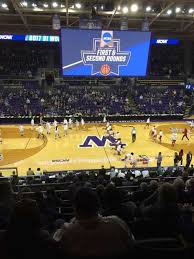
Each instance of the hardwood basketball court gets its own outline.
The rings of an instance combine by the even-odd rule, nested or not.
[[[189,128],[188,124],[184,122],[170,122],[152,123],[149,129],[145,129],[145,123],[132,123],[113,123],[113,130],[120,132],[122,143],[126,144],[122,155],[118,156],[112,146],[110,141],[105,138],[105,125],[101,124],[86,124],[86,128],[77,130],[74,128],[68,131],[68,136],[63,136],[63,128],[61,124],[59,127],[61,138],[54,140],[54,129],[52,126],[51,135],[47,135],[45,130],[45,139],[37,139],[37,130],[31,130],[31,125],[25,125],[25,134],[22,138],[19,133],[18,125],[1,125],[0,128],[2,132],[3,144],[0,144],[0,152],[3,156],[3,160],[0,161],[0,168],[11,167],[17,167],[20,175],[26,175],[26,171],[30,167],[35,171],[39,167],[43,170],[51,171],[60,170],[98,169],[103,165],[107,168],[114,166],[120,168],[126,167],[131,167],[130,161],[126,162],[121,160],[127,153],[133,152],[138,161],[137,166],[139,167],[156,166],[156,156],[160,150],[163,155],[162,166],[173,166],[174,151],[184,150],[184,159],[183,163],[185,164],[185,156],[188,151],[194,152],[194,141],[193,132],[190,133],[190,142],[187,139],[181,140],[183,134],[181,132],[185,127]],[[157,132],[162,129],[164,134],[162,144],[157,141],[156,144],[150,137],[149,132],[154,124],[157,128]],[[177,128],[178,138],[175,147],[171,147],[171,133],[170,128]],[[137,130],[137,140],[133,144],[131,140],[131,126],[135,126]],[[11,172],[2,171],[3,175],[9,174]],[[144,162],[149,159],[148,165]]]

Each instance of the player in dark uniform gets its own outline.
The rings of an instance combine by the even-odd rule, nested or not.
[[[183,136],[182,139],[183,141],[184,137],[188,138],[186,139],[189,140],[188,135],[188,131],[186,127],[183,132]]]

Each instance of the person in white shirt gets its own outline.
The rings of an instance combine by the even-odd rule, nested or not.
[[[68,122],[66,118],[64,118],[63,124],[68,124]]]
[[[103,123],[106,123],[107,119],[106,121],[106,114],[103,119]]]
[[[132,142],[133,144],[136,140],[136,129],[137,128],[133,127],[131,132],[132,138]]]
[[[63,126],[64,128],[64,135],[65,137],[68,133],[68,123],[66,122],[65,124],[65,121]]]
[[[69,129],[72,129],[73,122],[71,118],[69,118],[69,123],[68,121],[69,125]]]
[[[117,144],[116,151],[117,151],[117,155],[121,155],[122,149],[122,145],[120,143],[118,146]]]
[[[40,125],[38,127],[38,134],[37,138],[43,137],[43,127],[44,126]]]
[[[149,128],[150,124],[150,117],[149,117],[146,122],[145,128]]]
[[[175,144],[177,139],[177,133],[172,133],[171,139],[172,143],[173,148]]]
[[[51,126],[50,122],[46,122],[46,128],[47,134],[49,134],[50,136],[51,130]]]
[[[81,118],[81,123],[82,129],[85,129],[85,122],[83,118]]]
[[[34,117],[32,117],[31,122],[31,130],[34,130],[34,125],[35,125],[34,121]]]
[[[164,131],[160,130],[159,134],[159,138],[160,144],[162,142],[163,132]]]
[[[20,136],[24,136],[24,127],[25,126],[21,125],[20,124],[19,129]]]
[[[55,119],[53,123],[54,127],[55,129],[56,127],[58,124],[58,123]]]
[[[55,130],[54,135],[55,135],[55,139],[60,138],[58,126],[55,126]]]
[[[155,127],[153,134],[153,139],[156,143],[157,137],[157,131]]]

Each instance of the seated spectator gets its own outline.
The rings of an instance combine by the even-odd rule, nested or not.
[[[164,184],[160,186],[159,191],[158,189],[157,201],[156,203],[150,206],[144,207],[142,211],[143,212],[143,216],[150,219],[150,233],[151,231],[153,236],[164,237],[174,237],[178,234],[180,230],[179,225],[180,216],[180,212],[177,205],[177,200],[175,188],[171,184],[167,183],[164,183]]]
[[[188,170],[189,176],[193,176],[194,172],[194,170],[193,163],[190,168]]]
[[[184,181],[180,178],[176,178],[174,181],[173,185],[176,191],[177,197],[177,202],[180,203],[184,204],[186,201],[186,194],[184,190],[185,189],[185,185]]]
[[[103,212],[102,213],[103,216],[109,216],[114,215],[119,217],[127,223],[134,218],[134,211],[136,206],[130,206],[130,204],[127,204],[123,203],[125,197],[122,192],[121,192],[116,188],[112,185],[110,185],[105,189],[104,193],[104,197],[103,197],[105,208]]]
[[[0,182],[0,229],[2,229],[7,228],[10,217],[11,214],[15,204],[15,201],[13,193],[10,184],[6,181],[2,181],[4,182]]]
[[[135,203],[139,203],[141,202],[150,196],[150,192],[149,192],[147,183],[143,182],[140,185],[140,189],[137,191],[133,192],[131,196],[131,200],[135,202]]]
[[[74,200],[74,204],[76,217],[68,224],[66,223],[61,229],[56,232],[54,236],[55,240],[61,241],[62,246],[69,256],[111,256],[120,255],[127,252],[129,248],[132,243],[132,236],[126,224],[120,219],[115,216],[103,217],[98,214],[99,208],[99,201],[95,192],[90,189],[86,188],[82,188],[77,191]]]
[[[194,205],[194,178],[192,178],[188,180],[186,184],[187,190],[186,197],[187,195],[187,202],[193,205]]]
[[[34,174],[33,170],[30,168],[29,168],[26,174],[28,176],[33,176]]]
[[[1,258],[31,258],[33,259],[37,257],[42,258],[59,258],[59,249],[56,242],[49,237],[48,233],[41,231],[40,224],[40,213],[35,201],[31,200],[24,200],[17,203],[15,208],[11,216],[11,217],[8,229],[5,233],[0,243],[1,251]]]

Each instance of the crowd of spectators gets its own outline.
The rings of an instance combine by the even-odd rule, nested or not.
[[[5,179],[1,177],[0,186],[0,236],[1,258],[24,258],[27,254],[29,258],[34,258],[39,255],[48,258],[64,258],[64,256],[102,256],[131,255],[141,253],[143,248],[138,246],[140,240],[149,240],[168,239],[168,246],[173,245],[174,252],[192,251],[194,240],[194,227],[192,219],[194,200],[194,178],[181,175],[177,177],[160,177],[145,179],[141,177],[133,178],[129,171],[124,178],[119,174],[113,177],[103,168],[94,174],[80,173],[70,173],[63,177],[59,175],[58,180],[64,182],[56,192],[54,188],[49,187],[45,190],[44,184],[36,185],[37,190],[33,191],[33,184],[27,185],[22,185],[20,191],[16,192],[17,184],[12,182],[12,187]],[[148,256],[151,251],[147,249]],[[116,168],[110,168],[112,172]]]
[[[1,116],[6,115],[35,115],[41,113],[52,116],[57,115],[65,115],[80,114],[87,115],[110,114],[130,114],[132,113],[129,101],[127,94],[127,89],[119,87],[116,89],[111,88],[105,91],[101,90],[97,90],[85,88],[70,89],[68,88],[61,88],[50,90],[45,93],[39,88],[27,89],[29,88],[19,89],[5,89],[0,96],[0,112]]]
[[[187,98],[184,92],[183,88],[165,87],[158,87],[142,86],[140,87],[136,87],[134,91],[134,97],[136,104],[139,109],[140,113],[145,114],[183,114],[184,112],[186,102],[186,98]]]

